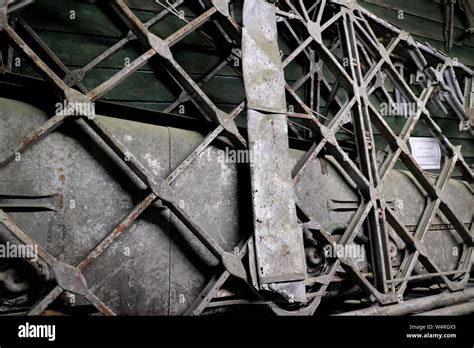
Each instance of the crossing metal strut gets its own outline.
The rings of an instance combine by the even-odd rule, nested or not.
[[[115,227],[76,265],[60,261],[43,247],[38,256],[56,286],[28,310],[29,315],[42,314],[64,291],[83,297],[105,315],[116,314],[109,305],[94,294],[83,273],[154,204],[162,204],[179,220],[217,261],[215,272],[184,314],[198,315],[210,306],[225,283],[232,278],[242,284],[251,296],[250,302],[259,303],[280,315],[312,315],[341,272],[371,300],[383,306],[401,302],[418,263],[425,267],[425,276],[451,292],[463,290],[469,279],[474,244],[471,218],[470,228],[449,201],[446,188],[455,171],[471,186],[474,174],[458,146],[454,146],[436,123],[429,110],[433,107],[451,112],[459,118],[461,129],[472,132],[473,121],[472,80],[474,73],[470,68],[417,41],[408,33],[375,16],[352,0],[282,1],[247,0],[243,2],[219,0],[197,2],[178,0],[144,23],[124,0],[105,1],[109,15],[126,27],[123,38],[81,68],[70,70],[22,17],[14,18],[12,13],[29,2],[12,3],[0,0],[0,32],[12,47],[23,55],[69,107],[51,116],[49,120],[19,140],[15,146],[0,154],[0,167],[8,167],[19,154],[23,154],[65,124],[85,129],[106,145],[110,151],[146,188],[146,193],[126,216],[118,219]],[[164,112],[172,113],[184,102],[191,102],[202,118],[214,128],[165,179],[158,179],[127,146],[97,118],[94,109],[82,107],[99,101],[147,64],[154,68],[157,78],[169,73],[172,85],[180,91]],[[255,156],[248,167],[251,177],[251,197],[253,212],[253,232],[243,231],[235,248],[227,249],[193,217],[184,204],[188,198],[178,195],[175,183],[217,139],[223,136],[234,149],[247,150]],[[358,198],[343,209],[354,212],[349,222],[337,235],[322,225],[302,201],[300,183],[320,159],[329,159],[339,171],[346,185],[353,188]],[[394,207],[394,199],[384,194],[389,175],[397,165],[402,165],[424,193],[426,204],[414,231],[410,231]],[[198,82],[175,58],[175,47],[193,32],[204,39],[218,42],[223,54],[220,63]],[[459,241],[460,256],[453,273],[443,271],[426,245],[426,236],[436,218],[441,216],[451,225]],[[339,255],[330,258],[318,275],[312,275],[307,264],[308,244],[349,246],[359,239],[367,241],[370,272],[365,272],[350,258]],[[239,72],[245,87],[245,97],[233,110],[226,112],[205,92],[205,85],[224,68],[229,66]],[[421,123],[439,143],[445,158],[439,174],[435,180],[419,167],[408,147],[409,138]],[[140,55],[107,80],[88,90],[83,83],[87,74],[131,41],[141,48]],[[55,210],[57,201],[50,202],[48,197],[30,197],[27,203],[18,196],[3,200],[0,190],[0,222],[20,244],[36,243],[6,211],[14,204],[18,209],[32,204],[37,208]],[[161,38],[152,28],[182,5],[198,8],[196,18],[183,21],[180,29]],[[413,106],[413,112],[400,112],[407,119],[400,131],[394,131],[379,108],[383,104],[391,106],[404,103]],[[311,147],[294,165],[289,153],[289,136],[310,141]],[[395,267],[390,247],[394,240],[404,256],[400,265]],[[290,80],[285,74],[296,64],[304,67],[298,81]],[[237,117],[246,117],[247,134],[237,127]],[[322,188],[315,181],[303,191],[316,192]],[[238,7],[242,10],[242,23],[236,15]]]

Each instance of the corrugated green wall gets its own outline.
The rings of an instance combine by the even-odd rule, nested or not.
[[[392,24],[409,32],[419,41],[424,42],[437,49],[444,51],[444,25],[442,0],[359,0],[361,5],[380,17],[384,18]],[[462,153],[468,163],[474,164],[474,139],[468,131],[459,132],[459,120],[454,114],[446,115],[439,111],[430,109],[434,119],[450,139],[453,144],[462,146]],[[474,68],[474,35],[467,35],[464,30],[466,25],[461,13],[456,11],[454,23],[454,44],[448,55],[455,57],[461,62]],[[393,117],[386,117],[393,128],[400,129],[403,125],[404,119]],[[414,136],[430,136],[429,132],[418,126]]]
[[[80,68],[123,37],[123,31],[102,8],[88,1],[72,0],[40,0],[26,10],[24,17],[47,44],[70,69]],[[444,49],[443,31],[443,19],[440,0],[361,0],[363,6],[394,24],[410,32],[419,40],[428,43],[435,48]],[[104,99],[154,110],[163,110],[173,101],[180,90],[173,90],[166,73],[148,64],[107,95]],[[194,32],[173,48],[173,52],[177,60],[197,82],[225,58],[200,35]],[[205,85],[203,89],[217,105],[228,112],[244,99],[244,90],[242,81],[235,70],[226,66],[218,75]],[[126,63],[138,57],[139,51],[132,44],[103,62],[86,76],[84,83],[86,87],[93,88],[119,71]],[[455,145],[463,145],[462,152],[469,163],[474,163],[474,141],[469,132],[460,132],[458,128],[459,120],[453,115],[445,115],[435,111],[434,118]],[[474,66],[474,38],[463,34],[464,23],[456,16],[455,27],[455,44],[450,54],[467,65]],[[153,0],[128,0],[127,2],[142,21],[149,20],[155,13],[158,7]],[[161,37],[166,37],[182,25],[178,17],[168,16],[151,30]],[[293,64],[286,72],[289,82],[296,81],[303,71],[297,64]],[[397,130],[401,128],[405,119],[387,116],[387,121]],[[17,70],[22,73],[35,74],[30,66],[25,63]],[[420,126],[413,135],[418,136],[429,136],[429,132]],[[195,16],[191,9],[185,8],[186,18],[191,21]],[[70,19],[71,10],[75,10],[75,20]],[[403,10],[403,19],[399,19],[399,10]],[[185,112],[194,113],[190,106]],[[282,51],[287,50],[282,42]],[[382,145],[381,136],[376,136]]]
[[[443,0],[360,0],[361,5],[381,17],[393,24],[411,33],[417,40],[427,43],[433,47],[444,51],[444,38],[443,33],[444,27],[442,7]],[[458,58],[460,62],[470,66],[474,66],[474,35],[467,35],[464,30],[466,25],[460,13],[457,10],[454,19],[454,47],[450,50],[449,55]],[[399,11],[403,11],[402,16],[399,16]]]

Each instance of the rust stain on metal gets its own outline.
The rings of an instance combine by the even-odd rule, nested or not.
[[[99,309],[104,315],[109,316],[115,316],[115,313],[109,308],[104,304],[102,303],[98,306],[100,307]]]
[[[65,179],[64,168],[60,167],[58,170],[59,174],[59,179],[60,183],[64,184],[65,183]]]
[[[102,254],[117,237],[127,230],[127,229],[143,212],[156,198],[156,195],[150,193],[140,204],[136,206],[134,210],[118,225],[116,227],[98,246],[88,254],[88,255],[77,267],[82,271],[88,267],[92,262]]]
[[[277,13],[278,2],[246,1],[243,16],[245,27],[243,31],[228,12],[229,0],[212,0],[212,7],[164,40],[151,33],[148,25],[142,23],[122,0],[114,0],[135,36],[129,36],[126,40],[140,39],[144,47],[153,47],[86,95],[93,101],[102,97],[139,69],[156,54],[171,60],[165,66],[195,104],[220,125],[166,180],[170,184],[222,132],[227,131],[229,139],[247,147],[232,120],[248,104],[249,147],[256,150],[258,160],[251,169],[255,218],[255,261],[269,269],[260,268],[260,282],[269,290],[278,292],[291,302],[305,293],[305,273],[304,252],[295,263],[291,254],[305,247],[297,217],[304,221],[311,233],[304,235],[308,242],[313,240],[313,232],[330,244],[350,245],[365,222],[369,237],[364,237],[373,244],[372,273],[366,273],[340,258],[316,283],[325,285],[316,293],[308,294],[310,298],[322,297],[328,284],[348,278],[335,274],[341,264],[348,276],[382,305],[397,301],[390,284],[397,284],[397,292],[403,294],[408,281],[422,277],[441,277],[449,291],[456,291],[465,286],[462,282],[446,278],[450,273],[439,272],[435,260],[422,243],[424,235],[436,227],[434,217],[440,210],[447,219],[445,226],[458,232],[465,250],[453,266],[457,266],[456,273],[469,274],[472,252],[472,238],[465,220],[460,220],[450,206],[457,202],[446,202],[444,191],[456,163],[465,178],[472,182],[473,175],[456,147],[446,140],[440,128],[423,109],[443,79],[443,72],[450,63],[442,56],[438,70],[428,66],[421,51],[430,54],[430,60],[440,60],[437,53],[410,38],[361,8],[354,17],[355,1],[319,2],[312,21],[304,3],[300,0],[301,13],[291,13],[304,23],[310,37],[306,40],[295,38],[301,45],[282,62],[275,21],[286,21],[282,12]],[[208,21],[218,11],[230,21],[219,29],[231,39],[242,32],[242,64],[247,99],[230,116],[220,111],[201,87],[206,79],[197,84],[173,58],[169,48]],[[319,157],[321,173],[314,182],[322,192],[322,179],[334,177],[334,167],[341,173],[342,181],[358,191],[368,203],[361,204],[358,199],[327,201],[340,205],[329,211],[356,211],[340,240],[336,239],[293,199],[294,188],[290,181],[288,162],[285,158],[288,149],[286,117],[310,121],[320,140],[316,147],[303,158],[292,183],[298,182],[306,165]],[[306,106],[297,93],[297,88],[286,83],[283,68],[304,51],[312,40],[317,54],[334,76],[341,80],[344,91],[353,101],[344,106],[334,97],[340,90],[337,83],[325,104],[341,104],[339,110],[327,126],[317,119],[325,116],[312,111],[320,109],[319,101]],[[399,219],[390,208],[391,203],[380,198],[378,188],[391,186],[383,181],[400,157],[422,189],[428,192],[428,202],[419,224],[411,225]],[[102,254],[158,197],[164,200],[163,189],[156,195],[152,192],[126,216],[87,256],[76,269],[76,282],[72,282],[70,265],[63,264],[62,288],[56,287],[32,312],[44,309],[65,290],[84,295],[88,290],[81,272]],[[408,120],[401,135],[395,134],[370,102],[368,88],[375,87],[386,94],[384,85],[370,82],[380,68],[389,74],[396,88],[406,101],[414,102],[420,107],[416,115]],[[421,116],[442,144],[450,158],[437,182],[427,178],[410,155],[405,144]],[[191,215],[176,205],[174,213],[215,256],[221,256],[224,265],[235,275],[245,279],[245,270],[239,269],[244,252],[227,253],[194,221]],[[393,51],[401,40],[413,52],[412,60],[429,82],[419,97],[415,96],[390,59]],[[343,57],[359,63],[359,50],[375,51],[375,62],[382,58],[379,66],[367,61],[371,72],[366,76],[360,65],[348,66],[346,70],[338,63],[339,58],[321,39],[321,33],[337,21],[342,25],[338,40],[347,46]],[[41,75],[66,95],[68,101],[84,100],[82,96],[71,90],[6,22],[5,32],[10,39],[39,70]],[[394,238],[389,234],[385,237],[384,225],[391,226],[393,233],[418,254],[411,253],[392,280],[390,259],[383,239]],[[351,111],[358,145],[358,162],[351,160],[335,138]],[[393,150],[381,169],[380,180],[376,175],[378,168],[371,124],[375,124]],[[21,140],[21,152],[58,126],[69,115],[60,115]],[[231,274],[227,270],[199,296],[203,301],[194,307],[193,314],[202,311]],[[387,48],[380,46],[366,19],[377,22],[389,32],[394,40]],[[33,244],[33,240],[0,210],[0,223],[24,243]],[[96,126],[102,139],[115,153],[126,154],[128,150],[110,133]],[[128,166],[155,192],[157,185],[138,160]],[[447,96],[448,105],[465,122],[469,119],[468,110],[462,110],[459,98],[451,92]],[[104,315],[116,315],[109,307],[89,292],[86,297]],[[285,88],[292,98],[305,113],[287,113]],[[310,67],[315,65],[314,52],[309,51],[309,76],[322,79],[324,88],[324,76]],[[125,44],[122,40],[113,50],[109,50],[87,65],[90,69]],[[39,254],[50,265],[59,262],[43,248]],[[421,263],[431,274],[412,275],[416,263]],[[317,299],[299,313],[313,312],[319,303]],[[456,90],[456,75],[446,82],[452,91]],[[323,25],[323,11],[331,10],[332,18]],[[62,166],[57,174],[62,185],[67,180]],[[473,72],[464,67],[465,71],[471,80]],[[325,200],[327,196],[320,194],[315,201]],[[56,204],[62,203],[62,196],[57,195]],[[319,155],[320,151],[328,154],[325,160]],[[296,216],[294,210],[295,203],[301,216]],[[292,233],[300,240],[288,239]],[[366,102],[370,108],[359,108]],[[309,99],[314,99],[312,86]],[[359,109],[350,110],[357,102]],[[359,36],[369,39],[356,41]]]
[[[39,128],[31,134],[22,139],[21,144],[22,147],[26,147],[31,144],[35,142],[43,133],[43,129],[41,128]]]

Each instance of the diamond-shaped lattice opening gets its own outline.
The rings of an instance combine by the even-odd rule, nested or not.
[[[297,211],[304,228],[306,251],[334,243],[367,245],[367,264],[360,266],[332,256],[323,266],[315,264],[317,253],[307,258],[308,278],[305,283],[309,301],[307,306],[298,304],[283,305],[280,299],[274,298],[273,308],[312,314],[324,293],[338,288],[338,283],[348,277],[383,304],[394,302],[394,291],[404,293],[407,280],[424,279],[428,273],[437,273],[437,281],[445,282],[452,291],[460,288],[449,281],[465,275],[472,248],[466,221],[471,217],[442,191],[459,191],[459,195],[470,194],[461,182],[448,181],[454,174],[472,180],[472,174],[462,157],[462,153],[447,140],[436,125],[444,122],[443,116],[432,112],[432,108],[464,118],[459,108],[461,101],[453,76],[462,79],[462,73],[448,62],[442,64],[431,56],[423,60],[423,54],[404,32],[381,30],[383,25],[370,22],[362,9],[349,2],[343,6],[309,1],[286,1],[278,6],[279,43],[285,68],[287,99],[291,136],[313,140],[306,153],[294,152],[294,183],[298,198]],[[187,149],[174,150],[172,130],[152,143],[169,148],[170,162],[166,169],[153,153],[141,151],[133,135],[113,130],[115,121],[84,119],[77,121],[96,138],[129,174],[132,170],[142,181],[142,188],[150,191],[141,205],[139,201],[131,215],[113,232],[122,233],[158,196],[173,214],[163,217],[162,223],[171,225],[190,245],[186,246],[176,237],[168,244],[171,251],[186,250],[184,258],[172,252],[162,269],[169,272],[169,302],[180,303],[182,294],[187,302],[190,289],[173,283],[170,276],[186,270],[204,271],[194,278],[195,292],[203,290],[188,311],[198,315],[213,298],[222,296],[219,291],[231,274],[244,279],[234,263],[252,250],[236,221],[243,221],[238,202],[229,200],[237,195],[236,165],[222,161],[222,153],[235,147],[246,147],[246,140],[229,126],[229,121],[219,110],[225,111],[232,120],[244,111],[244,89],[227,86],[227,80],[241,81],[240,44],[237,39],[241,24],[241,1],[231,5],[230,12],[238,21],[234,23],[205,2],[150,3],[144,8],[136,8],[133,1],[119,2],[102,10],[119,30],[116,37],[97,37],[96,55],[132,30],[138,37],[124,49],[118,46],[106,56],[114,69],[104,69],[101,62],[94,64],[84,81],[85,87],[94,90],[88,97],[119,102],[119,94],[133,100],[134,86],[146,89],[150,99],[127,101],[130,105],[194,116],[200,114],[218,125],[204,140],[197,133],[195,143]],[[427,173],[422,171],[411,156],[408,141],[409,136],[426,136],[431,134],[440,140],[445,157],[440,172]],[[53,68],[60,80],[72,70],[85,66],[92,57],[76,56],[59,48],[53,50],[67,65]],[[17,150],[21,152],[65,122],[57,115],[30,138],[24,138]],[[416,103],[414,110],[397,109],[389,126],[383,110],[384,105]],[[43,67],[39,66],[66,97],[72,92]],[[128,243],[123,240],[101,256],[101,265]],[[167,12],[160,21],[148,28],[142,24],[156,20],[156,13],[163,9]],[[107,292],[96,273],[92,282],[101,294]],[[137,224],[158,223],[148,211]],[[103,309],[99,300],[90,293],[85,297],[97,307]],[[208,266],[217,266],[217,272],[204,289],[205,279],[212,276]],[[46,299],[34,308],[39,314],[51,299]],[[209,42],[198,51],[193,44],[196,40]],[[397,192],[401,181],[413,189]],[[170,313],[182,312],[184,305],[168,309]],[[439,254],[439,244],[454,252]],[[113,282],[123,283],[123,277],[112,275]],[[243,263],[252,271],[251,256]],[[255,293],[254,278],[246,281]],[[61,288],[55,287],[52,298],[59,296]],[[160,103],[155,103],[154,95],[164,96]],[[100,34],[103,27],[87,28]],[[50,42],[49,33],[43,33],[43,40]],[[214,14],[219,16],[219,28],[213,18]],[[70,83],[85,92],[84,86]],[[80,10],[92,10],[91,4]],[[168,46],[174,57],[168,57]],[[448,261],[451,268],[442,268]]]

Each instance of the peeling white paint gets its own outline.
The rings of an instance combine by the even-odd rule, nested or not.
[[[153,159],[151,155],[148,153],[146,153],[143,157],[146,161],[148,166],[152,171],[153,174],[157,176],[160,174],[162,168],[161,167],[160,163],[157,159]]]

